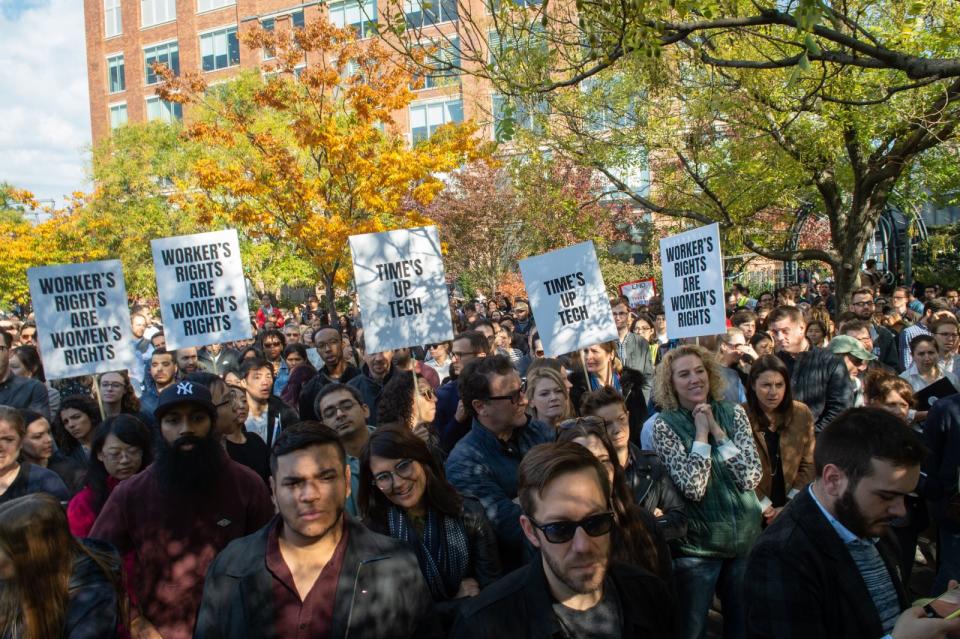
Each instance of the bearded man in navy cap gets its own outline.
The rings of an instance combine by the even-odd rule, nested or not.
[[[118,485],[106,502],[89,536],[112,543],[122,554],[135,552],[136,574],[126,576],[136,586],[137,606],[132,612],[131,635],[135,638],[181,639],[191,637],[201,599],[205,574],[214,557],[231,541],[256,531],[272,517],[274,511],[264,481],[251,470],[231,460],[215,435],[216,410],[207,387],[188,381],[173,383],[160,394],[155,416],[159,428],[157,460],[142,472]]]

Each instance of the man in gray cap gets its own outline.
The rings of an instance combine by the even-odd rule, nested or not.
[[[864,405],[863,392],[863,376],[867,369],[867,362],[876,360],[877,356],[866,349],[858,339],[848,335],[840,335],[831,339],[828,347],[831,352],[842,357],[846,366],[854,391],[854,407]]]
[[[191,638],[201,599],[205,573],[213,558],[231,541],[256,531],[272,517],[274,510],[264,482],[256,473],[230,459],[215,436],[216,408],[206,387],[190,381],[175,382],[161,392],[155,414],[160,433],[156,461],[145,470],[117,486],[106,502],[89,536],[112,543],[122,554],[133,551],[136,557],[138,606],[131,614],[130,630],[133,637],[162,637],[166,639]]]

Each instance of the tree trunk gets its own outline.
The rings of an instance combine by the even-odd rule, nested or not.
[[[338,313],[336,307],[336,302],[334,280],[334,274],[321,273],[325,293],[324,294],[330,319],[331,325],[337,324],[339,319]]]

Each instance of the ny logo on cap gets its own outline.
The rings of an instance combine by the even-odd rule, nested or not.
[[[182,382],[177,384],[176,395],[193,395],[193,384],[190,382]]]

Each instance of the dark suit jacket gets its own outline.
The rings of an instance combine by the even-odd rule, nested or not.
[[[553,601],[544,572],[542,559],[539,553],[532,562],[506,576],[463,605],[459,616],[450,635],[450,639],[561,639],[569,637],[559,622],[552,608]],[[673,639],[677,607],[667,586],[660,579],[636,566],[615,563],[610,565],[608,574],[615,584],[623,620],[623,639]]]
[[[896,337],[893,332],[883,326],[874,324],[872,328],[876,331],[877,337],[873,340],[874,348],[874,352],[878,357],[878,361],[899,374],[903,369]]]
[[[760,536],[749,557],[744,583],[744,596],[747,612],[747,638],[752,639],[878,639],[884,635],[878,613],[854,561],[840,538],[807,490],[803,490],[784,509],[774,522]],[[878,548],[893,581],[903,610],[909,606],[898,573],[895,542],[889,536],[878,543]]]
[[[402,639],[408,637],[439,637],[441,632],[432,605],[430,593],[422,576],[415,554],[400,542],[373,532],[345,514],[345,523],[348,529],[348,542],[335,594],[331,639],[357,638],[372,639]],[[268,533],[277,522],[275,518],[256,533],[233,541],[215,559],[206,576],[202,600],[194,635],[194,639],[282,639],[276,635],[273,602],[273,577],[266,567],[265,559]]]

